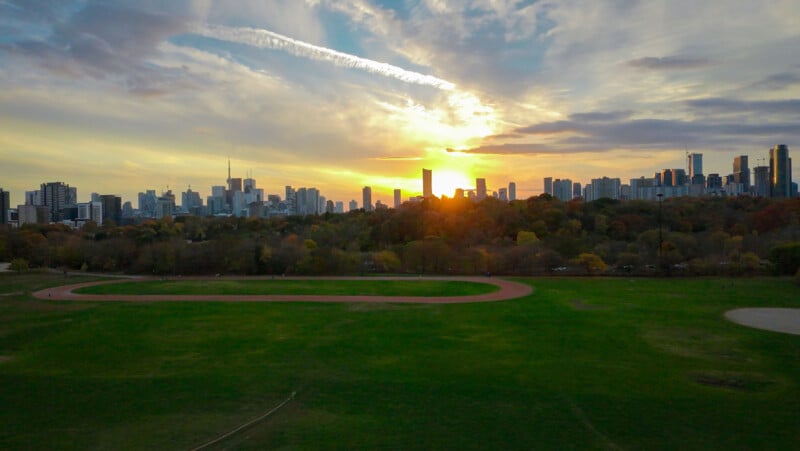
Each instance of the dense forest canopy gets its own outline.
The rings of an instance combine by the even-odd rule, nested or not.
[[[88,224],[78,231],[59,224],[31,225],[0,231],[0,260],[17,262],[15,267],[26,266],[162,275],[221,274],[358,274],[378,272],[425,274],[492,274],[521,275],[555,273],[645,274],[659,272],[687,274],[716,274],[795,273],[800,257],[800,199],[779,200],[754,197],[700,198],[670,198],[662,202],[601,200],[562,202],[546,194],[524,200],[505,202],[490,198],[477,203],[465,200],[431,198],[417,203],[404,203],[400,208],[311,216],[281,217],[272,219],[179,217],[126,226]]]

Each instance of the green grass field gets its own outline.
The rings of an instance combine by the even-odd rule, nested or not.
[[[531,296],[513,301],[448,305],[269,303],[78,303],[35,300],[29,292],[66,282],[62,277],[41,275],[0,275],[0,449],[189,449],[258,416],[297,391],[297,397],[267,419],[219,444],[225,449],[706,449],[800,449],[800,337],[751,329],[728,322],[721,316],[726,309],[747,306],[800,306],[800,290],[789,279],[528,279],[536,289]]]
[[[439,281],[410,279],[406,280],[325,280],[296,280],[279,278],[274,280],[205,280],[201,282],[188,280],[166,280],[134,281],[88,287],[76,291],[85,294],[130,294],[134,295],[151,294],[192,294],[253,295],[273,294],[288,295],[375,295],[398,296],[456,296],[482,294],[500,290],[497,286],[479,283],[458,281]]]

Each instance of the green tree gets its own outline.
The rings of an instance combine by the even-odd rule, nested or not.
[[[517,234],[516,241],[518,245],[529,245],[537,243],[539,239],[534,231],[528,231],[520,230]]]
[[[777,273],[784,275],[790,275],[796,273],[800,267],[800,242],[792,242],[773,247],[770,252],[769,259],[773,264]]]
[[[14,258],[10,263],[10,269],[13,271],[17,271],[17,274],[28,270],[29,266],[28,261],[23,258]]]
[[[583,267],[588,274],[594,274],[603,272],[607,269],[607,265],[598,255],[591,253],[582,253],[575,259],[575,263],[580,266]]]

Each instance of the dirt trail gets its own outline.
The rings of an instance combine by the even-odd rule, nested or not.
[[[499,301],[523,297],[533,292],[532,286],[503,279],[488,277],[426,277],[417,279],[405,277],[292,277],[279,280],[339,280],[386,281],[390,280],[453,281],[482,283],[494,285],[501,288],[497,291],[478,295],[458,296],[443,296],[429,297],[421,296],[301,295],[272,294],[256,295],[107,295],[77,294],[75,290],[88,286],[131,281],[130,279],[91,282],[55,287],[34,292],[34,296],[41,299],[82,301],[162,302],[166,301],[179,302],[213,301],[218,302],[361,302],[384,303],[418,303],[439,304],[485,302]],[[271,280],[273,277],[226,277],[222,280]],[[218,278],[187,278],[180,280],[221,280]],[[152,278],[143,278],[138,280],[159,280]]]

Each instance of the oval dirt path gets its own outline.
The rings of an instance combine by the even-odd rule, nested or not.
[[[42,299],[84,301],[162,302],[189,302],[202,301],[225,302],[362,302],[385,303],[419,303],[442,304],[502,301],[521,297],[533,293],[533,288],[528,285],[503,279],[486,277],[426,277],[417,279],[406,277],[292,277],[279,280],[351,280],[374,281],[402,280],[439,281],[458,281],[491,284],[500,288],[496,291],[479,295],[457,296],[438,296],[434,297],[418,296],[312,295],[267,294],[261,295],[103,295],[81,294],[73,292],[80,288],[96,285],[131,281],[131,279],[124,279],[92,282],[68,285],[41,290],[33,293],[35,297]],[[226,277],[221,280],[270,280],[272,277]],[[220,280],[216,278],[187,278],[180,280]],[[153,278],[142,278],[134,280],[160,280]]]

